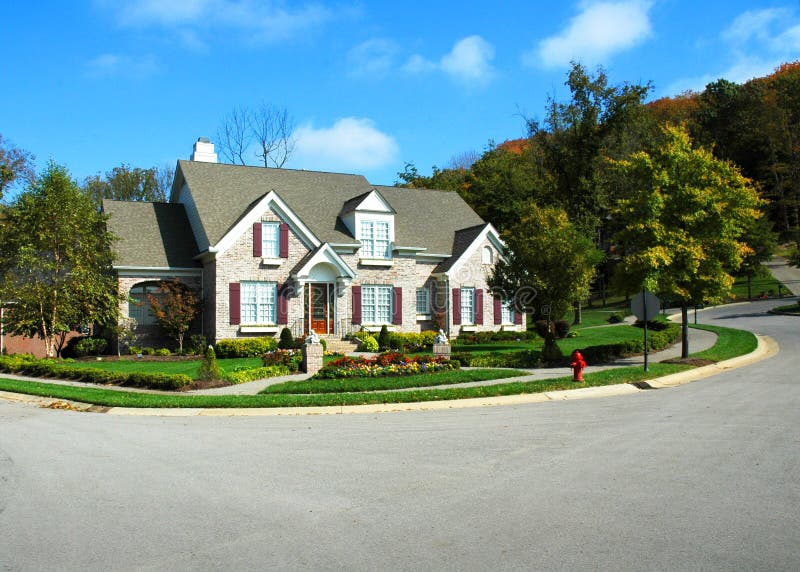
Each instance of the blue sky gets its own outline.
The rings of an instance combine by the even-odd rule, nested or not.
[[[35,153],[38,170],[50,159],[67,166],[78,181],[123,163],[141,167],[159,166],[188,156],[198,136],[213,136],[225,114],[238,105],[254,107],[263,102],[286,107],[296,120],[297,149],[287,167],[362,173],[374,184],[392,184],[406,162],[414,162],[423,174],[434,165],[446,166],[453,156],[524,135],[523,115],[541,118],[548,95],[567,98],[564,82],[570,59],[605,68],[613,83],[653,81],[655,98],[696,89],[720,77],[739,82],[771,72],[779,63],[800,59],[800,1],[592,0],[473,2],[281,2],[244,0],[92,0],[80,2],[7,2],[0,25],[4,49],[4,86],[0,93],[0,133],[17,146]]]

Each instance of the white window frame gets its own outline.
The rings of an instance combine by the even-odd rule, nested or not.
[[[510,325],[515,324],[515,311],[513,307],[513,303],[510,301],[506,302],[501,302],[501,323],[504,325]]]
[[[460,302],[461,306],[461,321],[462,325],[475,325],[475,287],[462,287],[461,290]]]
[[[392,257],[391,248],[391,230],[389,221],[381,220],[368,219],[360,221],[359,232],[359,239],[362,245],[360,253],[362,258],[375,259],[389,259]]]
[[[491,247],[487,245],[483,247],[482,252],[482,264],[489,265],[493,264],[494,260],[494,253]]]
[[[240,287],[240,321],[242,325],[259,325],[276,324],[277,316],[277,283],[273,282],[243,281]]]
[[[419,315],[430,315],[431,312],[430,307],[430,292],[428,288],[424,287],[416,288],[416,313]]]
[[[280,257],[280,223],[278,222],[266,221],[268,222],[262,222],[262,258],[276,259]]]
[[[393,287],[389,285],[363,285],[361,292],[361,302],[362,324],[391,324],[393,313]]]

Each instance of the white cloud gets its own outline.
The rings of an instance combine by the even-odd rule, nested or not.
[[[649,12],[653,2],[647,0],[623,0],[619,1],[588,1],[581,4],[581,12],[572,19],[567,27],[558,34],[542,40],[536,48],[523,54],[523,63],[530,66],[558,67],[567,66],[573,59],[588,64],[604,63],[610,57],[635,46],[649,37],[652,31]]]
[[[125,77],[133,79],[137,79],[151,76],[159,71],[159,67],[156,58],[151,55],[136,57],[109,53],[102,54],[88,61],[84,67],[86,77],[97,79],[101,79],[113,77]]]
[[[469,83],[475,82],[480,83],[488,81],[494,73],[490,62],[494,57],[495,52],[493,46],[476,34],[463,39],[456,43],[450,53],[442,57],[440,64],[443,70],[452,77],[457,80]]]
[[[315,128],[311,123],[304,124],[295,131],[296,143],[295,152],[292,158],[292,163],[308,169],[337,171],[360,171],[384,167],[396,161],[399,150],[398,145],[392,137],[378,130],[373,121],[366,118],[347,117],[338,120],[330,127]]]
[[[238,37],[251,42],[272,42],[290,39],[298,34],[316,28],[336,16],[332,10],[318,3],[313,3],[285,8],[283,2],[273,1],[243,0],[96,0],[100,5],[112,11],[121,26],[138,28],[150,26],[158,26],[185,34],[187,30],[215,30],[226,29],[236,32]]]
[[[667,87],[666,93],[670,94],[679,93],[687,90],[702,91],[707,84],[722,78],[737,83],[743,83],[751,79],[768,75],[783,63],[800,58],[800,24],[797,17],[791,10],[778,8],[769,9],[746,11],[735,18],[719,35],[730,57],[725,68],[718,73],[680,79]]]
[[[391,40],[380,38],[375,38],[366,41],[354,47],[349,51],[347,56],[351,75],[373,77],[382,77],[394,67],[395,61],[399,48],[397,44]]]
[[[478,35],[472,35],[456,42],[450,52],[446,54],[437,62],[431,61],[418,54],[411,55],[402,69],[408,73],[417,74],[428,73],[440,69],[452,79],[462,84],[480,85],[488,83],[496,73],[490,62],[495,56],[494,47],[488,42]]]

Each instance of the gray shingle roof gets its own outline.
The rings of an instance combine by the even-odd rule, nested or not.
[[[356,241],[338,216],[345,209],[361,200],[373,189],[377,190],[395,211],[395,243],[400,246],[425,248],[427,253],[450,254],[454,249],[457,231],[485,224],[483,220],[454,192],[419,189],[411,189],[372,185],[361,175],[254,167],[180,160],[178,164],[173,192],[173,201],[185,182],[189,187],[210,246],[218,243],[259,199],[274,190],[323,243],[352,243]],[[209,245],[198,244],[202,251]]]
[[[108,221],[108,229],[118,238],[113,247],[117,257],[114,264],[120,266],[162,267],[200,267],[199,263],[192,258],[199,253],[183,205],[175,204],[103,200],[103,211],[111,216]]]
[[[445,272],[449,270],[458,259],[475,240],[486,227],[488,223],[484,223],[472,227],[456,231],[451,248],[452,256],[438,265],[435,272]]]

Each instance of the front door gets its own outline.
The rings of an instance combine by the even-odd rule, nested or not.
[[[306,333],[308,333],[308,324],[317,334],[328,334],[333,333],[333,305],[331,302],[331,297],[332,285],[324,283],[312,283],[307,285],[307,306],[306,313],[307,317],[306,324],[307,324]]]

